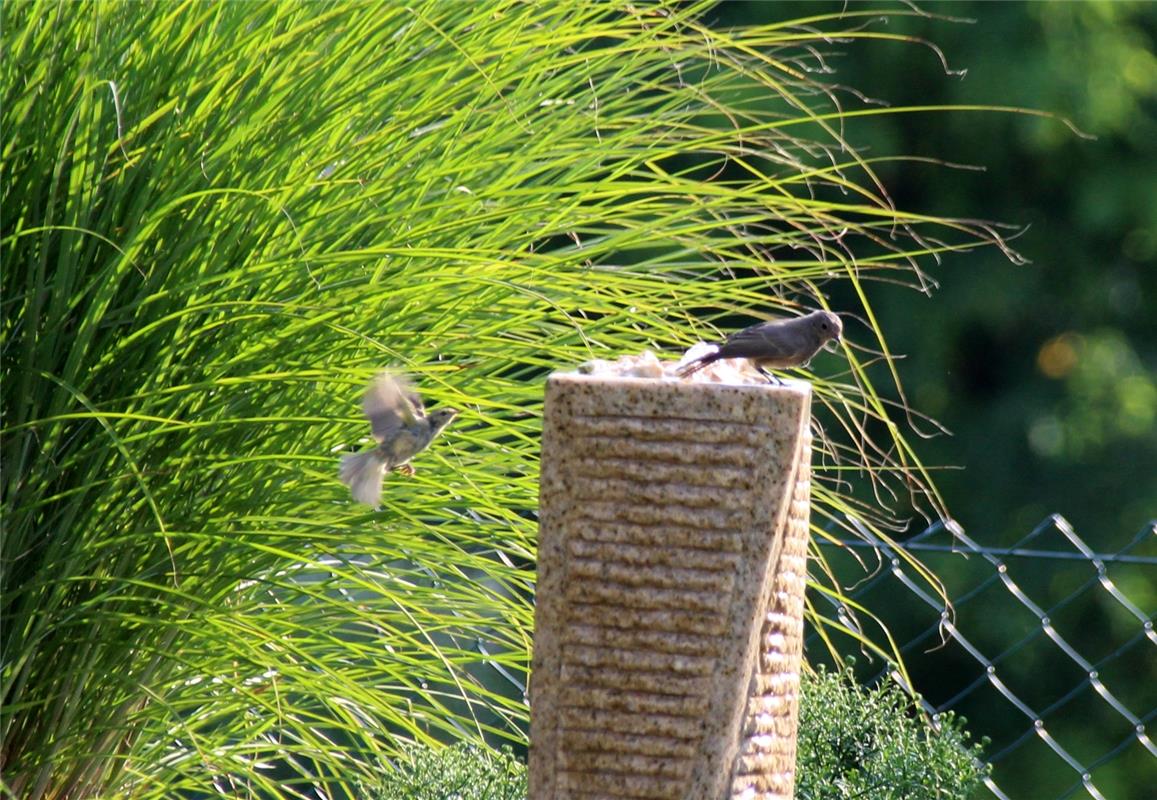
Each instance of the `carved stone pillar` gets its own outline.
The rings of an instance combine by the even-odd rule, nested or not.
[[[556,373],[547,384],[541,472],[540,532],[531,700],[530,800],[653,798],[657,800],[791,799],[793,788],[810,488],[810,385],[732,385]]]

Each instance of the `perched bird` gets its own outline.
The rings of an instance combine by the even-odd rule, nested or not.
[[[805,366],[828,341],[839,340],[842,333],[842,324],[839,317],[829,311],[814,311],[802,317],[758,323],[733,334],[715,350],[681,367],[678,373],[680,377],[685,377],[720,359],[747,358],[760,373],[770,380],[776,380],[765,370]]]
[[[342,456],[339,473],[341,481],[349,486],[355,500],[377,507],[380,498],[383,475],[396,469],[412,476],[414,469],[408,462],[428,446],[459,412],[452,408],[440,408],[426,415],[420,398],[405,379],[382,372],[368,387],[363,399],[363,409],[371,424],[371,431],[378,444],[374,449]]]

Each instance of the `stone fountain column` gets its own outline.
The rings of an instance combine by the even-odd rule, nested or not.
[[[569,374],[554,374],[547,383],[542,453],[539,553],[531,695],[530,800],[653,798],[657,800],[791,800],[793,791],[810,487],[810,385],[735,385]]]

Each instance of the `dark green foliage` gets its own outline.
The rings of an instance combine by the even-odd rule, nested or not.
[[[981,745],[969,744],[962,720],[950,714],[940,715],[934,728],[910,697],[893,684],[870,690],[857,685],[850,668],[838,673],[826,671],[804,676],[799,731],[796,796],[800,800],[966,800],[989,769],[980,762]],[[466,745],[445,748],[412,747],[398,760],[396,771],[385,773],[380,784],[362,788],[360,795],[370,800],[520,800],[527,796],[527,769],[506,749],[500,753]]]
[[[937,470],[937,485],[954,516],[982,546],[1011,546],[1053,513],[1061,513],[1095,552],[1115,552],[1157,516],[1157,316],[1151,308],[1157,289],[1157,13],[1153,2],[999,3],[972,1],[923,5],[925,10],[971,23],[923,15],[897,15],[867,30],[921,38],[939,47],[951,68],[968,74],[946,78],[933,53],[891,44],[850,43],[829,61],[838,79],[894,105],[969,106],[978,102],[1047,110],[1067,116],[1095,141],[1025,115],[960,112],[880,115],[847,127],[848,139],[867,150],[948,154],[951,161],[984,167],[984,171],[921,168],[908,163],[880,167],[885,183],[901,205],[978,216],[1028,228],[1012,244],[1031,264],[1016,268],[981,251],[929,271],[942,288],[930,298],[883,286],[876,309],[896,351],[906,354],[902,371],[913,405],[955,433],[921,442],[923,463],[961,468]],[[1011,797],[1050,798],[1065,794],[1080,777],[1034,735],[995,768],[994,781]],[[1068,752],[1096,761],[1129,735],[1127,722],[1109,704],[1092,698],[1082,713],[1066,702],[1047,721],[1047,729]],[[1079,650],[1086,658],[1111,653],[1124,641],[1118,603],[1106,592],[1092,592],[1065,612],[1081,633]],[[1153,757],[1136,741],[1092,772],[1102,794],[1121,800],[1148,800],[1155,795],[1137,775],[1139,765],[1154,771]],[[977,692],[969,713],[975,729],[1003,745],[1017,740],[1031,724],[996,692]],[[1075,687],[1058,669],[1056,648],[1032,647],[1019,650],[1008,664],[1037,688],[1058,690],[1041,708]],[[1017,601],[1000,591],[979,593],[969,612],[990,627],[990,641],[1014,642],[1023,634]],[[930,692],[970,683],[981,667],[967,660],[950,673],[914,658],[907,664],[914,684]],[[793,3],[719,4],[730,25],[796,16]],[[1025,559],[1017,582],[1040,581],[1035,601],[1046,608],[1063,601],[1072,587]],[[1151,698],[1152,671],[1119,667],[1109,688],[1119,697]],[[1131,601],[1153,615],[1153,579],[1135,578],[1122,588]],[[904,598],[870,603],[887,622],[904,617]],[[849,8],[838,1],[813,4],[813,14]],[[1110,570],[1117,585],[1128,578]]]
[[[968,530],[1001,544],[1014,542],[1051,512],[1063,513],[1097,547],[1133,533],[1155,515],[1157,491],[1157,316],[1150,308],[1157,286],[1157,58],[1157,4],[1150,2],[996,3],[975,1],[924,5],[926,13],[897,14],[866,25],[873,34],[915,37],[941,49],[950,69],[967,74],[947,75],[932,51],[893,43],[850,42],[828,60],[838,80],[894,106],[965,107],[988,103],[1059,113],[1096,139],[1081,138],[1063,127],[1031,116],[963,110],[924,114],[886,114],[848,122],[847,138],[869,152],[900,151],[981,167],[984,171],[932,168],[906,162],[880,165],[882,178],[899,205],[994,220],[1026,228],[1012,243],[1030,263],[1016,269],[989,251],[947,260],[929,276],[942,287],[930,300],[912,292],[882,289],[877,309],[896,351],[906,354],[902,371],[912,404],[955,433],[922,444],[924,463],[965,467],[936,473],[947,505]],[[798,3],[722,3],[719,24],[759,23],[798,16]],[[846,2],[813,3],[812,13],[841,13]]]
[[[374,787],[362,786],[359,796],[368,800],[494,800],[521,800],[527,796],[527,768],[506,748],[500,752],[484,750],[474,746],[461,744],[456,746],[438,749],[416,746],[409,749],[397,762],[396,771],[385,773],[380,784]]]
[[[804,679],[799,732],[796,793],[797,800],[964,800],[978,787],[988,767],[980,765],[980,744],[969,745],[963,721],[949,713],[938,716],[935,729],[911,698],[892,683],[870,691],[857,686],[850,668],[838,673],[823,670]]]

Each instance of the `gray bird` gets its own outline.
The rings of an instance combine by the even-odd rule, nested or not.
[[[339,477],[350,489],[355,500],[378,507],[384,474],[395,469],[412,476],[414,469],[408,462],[428,446],[459,412],[452,408],[440,408],[426,415],[420,398],[405,379],[382,373],[368,387],[363,399],[363,409],[371,424],[371,431],[379,446],[370,450],[342,456]]]
[[[758,323],[733,334],[713,352],[703,356],[683,366],[679,371],[680,377],[685,377],[720,359],[747,358],[767,379],[779,381],[766,370],[805,366],[828,341],[841,339],[842,325],[839,317],[829,311],[814,311],[802,317]]]

